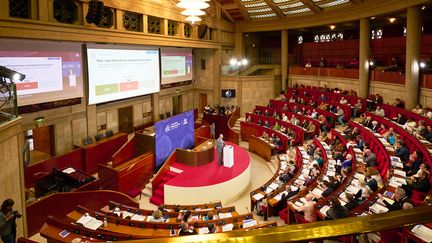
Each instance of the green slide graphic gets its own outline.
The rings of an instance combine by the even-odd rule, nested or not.
[[[114,93],[118,93],[119,91],[118,84],[107,84],[105,85],[101,85],[95,86],[96,96],[105,95]]]

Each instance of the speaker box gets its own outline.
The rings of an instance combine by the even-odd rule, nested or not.
[[[198,28],[198,37],[201,39],[203,39],[205,36],[207,32],[208,26],[205,24],[201,24]]]
[[[91,0],[89,3],[88,11],[86,17],[86,21],[91,24],[92,23],[94,23],[96,19],[97,9],[98,5],[98,1],[96,0]]]
[[[102,1],[98,1],[97,6],[96,16],[94,24],[99,25],[101,22],[104,15],[104,3]]]

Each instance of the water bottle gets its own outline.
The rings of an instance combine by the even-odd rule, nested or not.
[[[108,224],[107,219],[108,218],[104,218],[103,223],[103,227],[107,227],[107,222]]]

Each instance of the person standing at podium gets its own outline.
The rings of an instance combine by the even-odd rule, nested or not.
[[[218,165],[223,165],[223,149],[225,145],[223,140],[223,136],[221,133],[219,137],[217,140],[216,144],[216,148],[218,155]]]

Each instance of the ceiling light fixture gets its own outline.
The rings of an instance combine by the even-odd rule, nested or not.
[[[390,23],[391,23],[395,22],[396,18],[389,18]]]
[[[210,0],[181,0],[176,4],[178,8],[186,9],[181,12],[181,14],[187,16],[185,20],[189,21],[193,24],[202,20],[199,16],[201,16],[205,15],[205,12],[201,10],[209,7],[210,6],[207,2]]]
[[[330,25],[330,29],[333,30],[337,27],[334,25]]]

